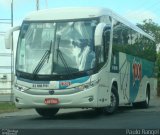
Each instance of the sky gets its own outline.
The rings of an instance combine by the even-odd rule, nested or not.
[[[40,10],[47,8],[68,7],[103,7],[108,8],[112,10],[120,15],[124,17],[134,24],[141,23],[146,19],[151,19],[156,23],[160,25],[160,8],[159,10],[160,4],[160,0],[45,0],[39,0],[40,6]],[[36,10],[36,0],[13,0],[14,18],[14,26],[19,25],[21,25],[22,21],[29,12]],[[0,0],[0,19],[9,19],[11,18],[11,0]],[[0,23],[0,54],[1,53],[7,52],[8,54],[11,50],[6,50],[4,46],[4,36],[1,32],[5,32],[10,28],[10,24],[5,25],[7,24]],[[2,61],[2,57],[0,55],[0,66],[5,64]],[[17,37],[15,37],[15,40],[17,40]],[[6,64],[10,64],[10,62],[6,63]],[[16,47],[16,43],[14,46]],[[47,1],[47,5],[46,2],[46,1]]]

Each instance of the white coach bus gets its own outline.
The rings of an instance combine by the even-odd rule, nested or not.
[[[10,49],[12,40],[12,33],[17,30],[20,30],[17,48],[15,68],[14,100],[17,108],[35,108],[40,115],[46,117],[55,115],[60,108],[93,108],[97,111],[102,111],[105,113],[110,114],[114,113],[119,105],[124,104],[128,104],[139,105],[144,108],[148,108],[150,99],[150,94],[153,86],[151,79],[153,76],[156,48],[153,38],[136,26],[131,24],[126,20],[110,10],[103,8],[64,8],[50,9],[32,12],[25,18],[21,26],[12,28],[6,35],[6,48]]]

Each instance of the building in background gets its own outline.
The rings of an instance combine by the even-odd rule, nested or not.
[[[11,93],[11,53],[2,53],[2,50],[0,50],[0,94],[6,94]]]
[[[14,52],[13,54],[14,50],[13,45],[12,43],[12,49],[10,50],[6,50],[4,44],[4,37],[6,32],[9,27],[13,27],[13,0],[11,0],[10,6],[11,8],[10,13],[11,13],[9,17],[7,16],[4,18],[0,18],[0,23],[1,27],[0,32],[0,94],[3,93],[11,93],[11,97],[12,95],[13,78],[14,71],[13,69],[14,67]]]
[[[9,73],[0,73],[0,94],[11,94],[11,74]]]

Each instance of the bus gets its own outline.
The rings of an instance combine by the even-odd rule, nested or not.
[[[154,38],[149,35],[136,26],[131,23],[111,10],[106,8],[86,7],[66,8],[62,8],[48,9],[32,12],[23,20],[22,25],[10,29],[6,35],[6,40],[5,44],[7,49],[11,48],[12,38],[13,32],[19,30],[19,36],[17,46],[15,68],[14,91],[14,101],[18,109],[19,108],[34,108],[38,114],[44,117],[52,117],[62,108],[92,108],[98,112],[102,112],[106,114],[113,114],[120,105],[129,105],[139,106],[143,108],[149,108],[150,94],[154,85],[151,80],[154,74],[154,65],[156,57],[156,48]]]

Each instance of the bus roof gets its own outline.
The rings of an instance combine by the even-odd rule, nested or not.
[[[154,40],[154,38],[149,35],[142,30],[138,27],[135,25],[134,25],[128,21],[124,18],[115,13],[111,10],[106,8],[92,7],[69,7],[67,8],[58,8],[48,9],[36,11],[31,12],[24,20],[29,21],[35,21],[56,20],[67,20],[91,18],[94,18],[106,15],[110,16],[115,19],[121,22],[131,28],[147,37],[151,39],[152,40]]]

